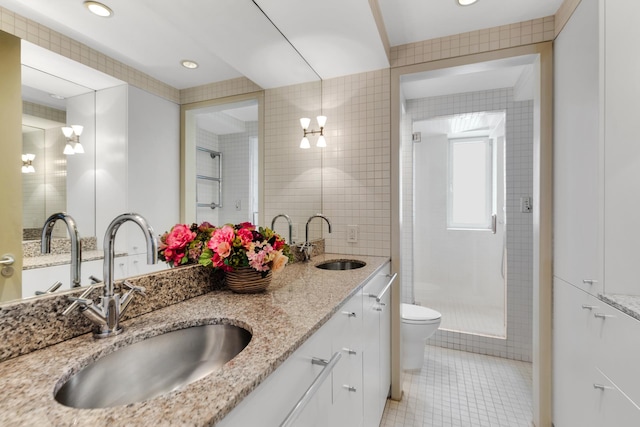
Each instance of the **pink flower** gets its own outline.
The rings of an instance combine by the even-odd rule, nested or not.
[[[237,235],[240,239],[242,247],[243,247],[248,250],[251,244],[253,239],[253,235],[252,231],[246,228],[242,228],[237,231]]]
[[[235,233],[233,227],[226,225],[221,228],[216,229],[207,245],[211,250],[216,251],[221,243],[225,242],[231,245],[233,241]]]
[[[170,232],[167,236],[166,241],[167,248],[172,249],[182,249],[186,247],[190,242],[194,240],[197,234],[190,230],[189,226],[182,224],[177,224],[172,228]]]
[[[225,258],[229,256],[231,252],[231,245],[227,242],[221,242],[218,246],[216,250],[218,254],[221,258]]]

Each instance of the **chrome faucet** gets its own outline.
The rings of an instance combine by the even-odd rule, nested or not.
[[[319,213],[314,215],[309,218],[306,224],[305,231],[305,242],[299,247],[302,252],[304,257],[304,261],[309,261],[311,258],[311,254],[313,246],[309,240],[309,225],[311,221],[315,218],[320,218],[326,221],[328,225],[328,232],[331,233],[332,231],[332,226],[330,220],[324,215]]]
[[[284,214],[277,214],[272,220],[271,224],[271,228],[273,231],[275,224],[276,220],[280,217],[284,217],[287,221],[288,222],[289,240],[286,242],[290,244],[294,243],[293,242],[292,237],[292,232],[293,226],[291,218],[288,215]]]
[[[94,338],[102,338],[119,334],[124,329],[119,324],[120,319],[125,313],[136,292],[144,295],[145,288],[139,286],[134,286],[125,280],[123,284],[129,290],[123,295],[114,292],[114,281],[113,276],[115,252],[115,235],[120,226],[127,221],[131,221],[137,224],[142,230],[146,238],[147,254],[147,264],[153,264],[157,263],[157,243],[153,229],[141,215],[134,213],[125,213],[115,218],[107,228],[104,240],[104,283],[103,294],[100,304],[96,304],[91,300],[85,298],[86,292],[78,298],[68,298],[75,302],[64,313],[72,311],[73,305],[79,306],[82,313],[94,323]]]
[[[51,237],[54,225],[58,220],[62,220],[66,224],[71,242],[71,271],[70,276],[72,288],[81,286],[81,242],[75,221],[71,216],[64,212],[60,212],[52,215],[45,221],[42,231],[41,238],[41,253],[46,254],[50,253],[51,249]]]

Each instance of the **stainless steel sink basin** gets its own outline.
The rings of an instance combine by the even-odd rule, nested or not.
[[[243,350],[251,340],[251,333],[241,327],[217,324],[192,327],[174,331],[150,338],[122,348],[93,362],[68,380],[55,395],[55,399],[63,405],[78,408],[104,408],[140,402],[166,393],[201,379],[222,366]]]
[[[349,270],[361,268],[367,264],[365,262],[357,260],[345,260],[339,259],[341,260],[331,260],[320,263],[315,266],[318,268],[328,270]]]

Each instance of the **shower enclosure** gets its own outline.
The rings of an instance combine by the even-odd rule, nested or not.
[[[504,338],[506,334],[505,323],[506,258],[504,153],[505,137],[505,111],[486,112],[482,111],[438,117],[413,122],[413,133],[420,136],[413,146],[414,220],[413,234],[414,248],[414,297],[416,302],[442,312],[441,329]]]

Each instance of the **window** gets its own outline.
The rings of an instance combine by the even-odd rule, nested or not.
[[[452,229],[491,229],[494,210],[494,186],[493,148],[490,138],[480,138],[449,139],[448,205],[447,210],[447,228]]]

